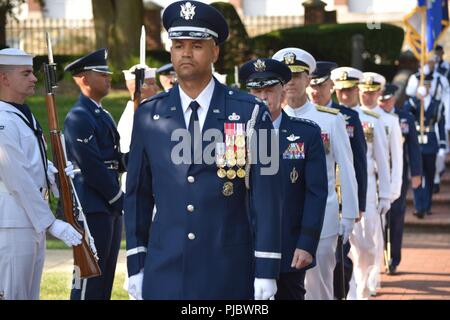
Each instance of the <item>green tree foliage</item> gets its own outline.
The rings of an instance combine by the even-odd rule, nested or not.
[[[296,47],[301,48],[309,52],[318,60],[329,60],[337,62],[340,65],[351,65],[351,59],[352,49],[351,39],[353,35],[360,34],[364,37],[364,42],[365,52],[363,56],[364,60],[365,69],[371,69],[371,71],[380,71],[384,69],[384,66],[392,66],[398,58],[403,44],[404,32],[402,28],[388,24],[381,24],[381,29],[369,29],[365,23],[350,23],[348,24],[318,24],[273,31],[269,33],[252,38],[252,49],[257,56],[264,57],[270,56],[280,49],[287,47]],[[390,73],[386,70],[381,73]]]
[[[211,5],[221,12],[224,16],[229,26],[229,37],[226,42],[221,45],[220,55],[215,67],[219,73],[232,75],[234,71],[234,65],[238,66],[250,59],[251,52],[249,38],[245,28],[240,18],[233,5],[223,2],[213,2]],[[228,77],[232,82],[233,76]]]
[[[0,49],[6,47],[6,20],[8,16],[13,16],[14,12],[14,9],[18,8],[18,7],[23,4],[28,0],[0,0]],[[44,0],[38,0],[41,6],[44,6]]]

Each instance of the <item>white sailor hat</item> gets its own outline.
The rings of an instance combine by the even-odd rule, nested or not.
[[[156,68],[151,68],[146,65],[136,64],[129,69],[127,70],[123,70],[124,76],[126,81],[131,80],[135,80],[135,76],[134,72],[136,68],[141,68],[145,69],[145,79],[155,78],[156,76]]]
[[[331,71],[331,79],[334,83],[335,89],[339,90],[351,88],[358,86],[359,82],[363,79],[363,73],[359,70],[355,68],[349,67],[340,67]]]
[[[290,69],[292,73],[306,72],[310,74],[315,70],[316,66],[316,61],[312,55],[306,51],[298,48],[285,48],[280,50],[271,57],[276,60],[280,61],[287,65]]]
[[[19,49],[13,48],[8,48],[0,50],[0,65],[27,65],[32,66],[33,64],[33,56],[30,55],[23,51]]]
[[[384,85],[385,85],[386,81],[385,77],[377,73],[371,72],[364,72],[363,75],[363,79],[360,83],[358,87],[363,92],[370,92],[377,91],[383,89]]]

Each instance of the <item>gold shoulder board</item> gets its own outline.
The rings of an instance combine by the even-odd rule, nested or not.
[[[340,112],[338,109],[328,107],[317,105],[316,104],[316,109],[321,112],[325,112],[330,113],[336,115]]]
[[[379,114],[373,111],[365,109],[362,109],[362,110],[365,114],[369,115],[378,119],[380,116]]]

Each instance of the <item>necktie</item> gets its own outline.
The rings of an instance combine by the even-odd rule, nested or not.
[[[189,106],[192,111],[190,118],[189,125],[188,129],[190,134],[191,140],[191,162],[197,164],[201,163],[201,157],[202,147],[201,138],[201,134],[198,115],[197,111],[200,106],[196,101],[192,101]]]

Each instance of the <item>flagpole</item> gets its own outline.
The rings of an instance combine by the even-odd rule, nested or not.
[[[427,9],[427,5],[425,4],[424,8],[421,13],[422,17],[421,22],[421,57],[420,65],[421,63],[420,74],[419,87],[422,87],[424,84],[424,69],[425,61],[427,53],[426,40],[426,29]],[[423,96],[420,100],[420,136],[419,140],[421,143],[425,143],[424,134],[424,101]]]

